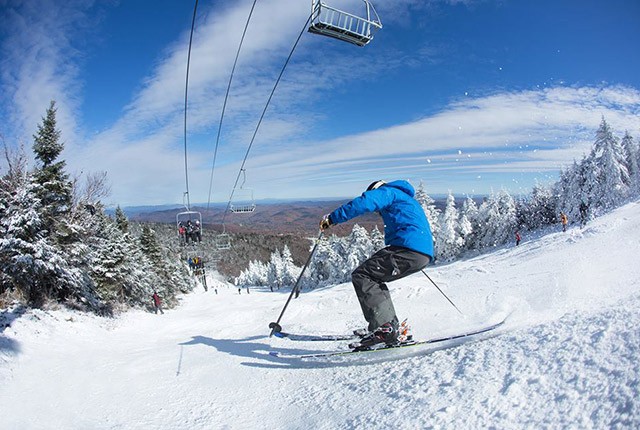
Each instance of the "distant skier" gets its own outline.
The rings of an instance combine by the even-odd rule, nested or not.
[[[583,201],[582,201],[579,208],[581,221],[581,227],[583,227],[586,225],[588,217],[588,208],[587,204]]]
[[[159,295],[158,295],[156,291],[154,291],[153,296],[152,295],[153,299],[155,312],[156,315],[158,312],[158,311],[162,314],[164,314],[162,307],[161,299]]]
[[[563,212],[561,212],[561,221],[563,229],[563,232],[566,232],[567,222],[568,224],[568,219],[567,215]]]
[[[516,245],[517,246],[520,244],[521,240],[521,236],[519,232],[520,231],[516,231],[515,233]]]
[[[186,229],[183,223],[179,221],[178,226],[178,231],[180,239],[180,245],[185,245],[186,243]]]
[[[200,243],[202,239],[202,236],[200,222],[199,220],[196,220],[192,230],[192,241]]]
[[[423,209],[414,198],[415,190],[408,181],[400,180],[387,183],[380,180],[372,183],[362,195],[341,206],[323,218],[320,223],[320,228],[324,231],[332,225],[344,222],[366,213],[377,212],[381,215],[384,222],[385,238],[386,247],[374,254],[352,272],[352,281],[365,318],[368,323],[368,331],[355,348],[365,348],[380,343],[391,344],[398,343],[399,323],[386,282],[397,280],[419,271],[428,265],[433,259],[433,239],[430,226]]]

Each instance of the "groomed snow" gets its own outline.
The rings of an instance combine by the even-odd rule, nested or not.
[[[428,268],[427,273],[466,315],[460,316],[421,273],[389,285],[400,317],[410,317],[415,337],[422,338],[459,332],[512,312],[499,336],[426,355],[364,365],[284,361],[264,354],[272,348],[294,353],[335,349],[339,342],[299,342],[269,337],[268,322],[276,320],[290,292],[251,291],[249,295],[230,286],[219,286],[218,293],[199,291],[183,297],[181,306],[157,315],[134,310],[113,321],[67,311],[31,311],[12,321],[0,336],[0,429],[392,429],[445,428],[465,429],[640,428],[640,329],[640,203],[634,202],[579,228],[523,240],[520,246],[496,249],[493,253],[447,265]],[[288,308],[281,323],[288,331],[341,333],[365,325],[350,284],[302,293]]]

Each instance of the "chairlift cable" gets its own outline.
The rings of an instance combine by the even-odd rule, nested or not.
[[[187,138],[187,117],[188,95],[189,74],[192,43],[196,17],[198,2],[198,0],[195,0],[189,43],[187,60],[185,84],[184,109],[184,156],[185,178],[187,205],[186,207],[189,212],[190,209],[189,181],[188,172]]]
[[[254,0],[248,17],[244,29],[234,62],[230,76],[224,100],[220,119],[217,134],[212,165],[207,206],[207,211],[209,210],[211,199],[213,181],[217,155],[221,133],[222,125],[227,103],[234,74],[241,50],[247,31],[257,0]]]
[[[299,42],[314,14],[310,14],[308,18],[296,40],[282,68],[271,92],[260,117],[249,144],[236,179],[228,202],[224,212],[222,221],[223,227],[227,215],[231,206],[231,203],[241,175],[245,165],[259,129],[274,94],[287,66],[288,65]]]

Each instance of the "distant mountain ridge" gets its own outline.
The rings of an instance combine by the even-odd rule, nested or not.
[[[224,218],[224,229],[229,232],[280,233],[288,233],[309,235],[317,233],[319,220],[349,199],[339,200],[311,200],[269,203],[264,201],[257,202],[255,212],[238,214],[228,212]],[[130,207],[125,210],[130,220],[141,222],[168,223],[175,223],[177,214],[186,210],[177,206],[169,207],[162,205],[155,210],[151,207]],[[204,228],[212,228],[217,231],[221,230],[223,217],[226,205],[218,204],[209,207],[196,205],[192,206],[190,210],[202,213]],[[378,224],[382,229],[380,216],[371,214],[358,218],[357,223],[369,229]],[[334,232],[338,234],[350,231],[354,222],[335,227]]]
[[[312,235],[317,234],[319,221],[322,217],[350,200],[350,198],[335,199],[325,198],[303,200],[288,200],[268,199],[256,201],[256,208],[254,212],[238,214],[228,212],[224,218],[224,230],[231,233],[254,233]],[[147,222],[171,224],[176,223],[176,215],[186,210],[184,206],[176,205],[140,206],[132,206],[123,208],[129,219],[138,222]],[[206,204],[195,204],[191,206],[191,210],[201,213],[205,230],[209,228],[221,232],[223,217],[227,205],[223,203],[212,203],[207,211]],[[367,214],[349,222],[335,226],[331,230],[332,234],[343,235],[350,233],[354,224],[358,224],[370,230],[375,226],[383,232],[382,220],[378,214]],[[432,196],[438,209],[444,210],[447,195]],[[476,198],[477,203],[481,203],[481,198]]]

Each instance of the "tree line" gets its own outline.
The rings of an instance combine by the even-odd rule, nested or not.
[[[13,151],[4,145],[7,170],[0,179],[0,307],[4,307],[14,300],[39,308],[49,303],[63,303],[68,306],[107,315],[127,306],[150,307],[152,293],[156,290],[168,306],[176,304],[176,293],[190,291],[195,285],[186,268],[175,256],[171,250],[161,246],[155,233],[149,226],[144,226],[136,236],[129,231],[129,222],[119,207],[113,217],[108,216],[101,201],[110,191],[106,181],[106,173],[90,174],[83,178],[71,179],[60,156],[64,148],[56,122],[56,108],[53,100],[34,136],[33,151],[35,158],[35,168],[29,169],[23,145]]]
[[[214,249],[202,258],[216,255],[214,237],[203,236],[202,250],[180,249],[176,242],[174,227],[130,223],[119,206],[112,217],[107,214],[101,200],[110,194],[105,173],[88,174],[83,178],[70,178],[60,157],[64,147],[57,128],[55,102],[51,103],[34,136],[33,151],[36,165],[29,170],[24,147],[12,150],[3,145],[7,168],[0,178],[0,308],[16,300],[39,308],[48,303],[63,303],[68,306],[107,315],[129,306],[150,307],[152,291],[157,291],[168,306],[175,305],[177,293],[190,291],[197,285],[186,264],[187,254]],[[416,197],[430,222],[435,241],[436,263],[453,261],[471,252],[475,253],[513,241],[516,231],[534,231],[558,222],[560,212],[567,214],[571,223],[584,223],[640,195],[640,148],[627,131],[619,140],[603,117],[590,152],[561,172],[559,180],[551,185],[536,185],[528,196],[513,197],[505,189],[487,196],[480,202],[468,196],[460,206],[451,191],[442,210],[438,208],[421,183],[417,186]],[[342,237],[331,235],[322,239],[301,283],[304,288],[348,282],[352,271],[371,254],[385,245],[383,235],[376,227],[370,232],[356,224],[349,235]],[[239,286],[268,286],[275,289],[293,285],[302,271],[300,257],[296,262],[287,244],[272,252],[268,261],[253,259],[243,271],[238,268],[238,256],[218,255],[216,264],[229,266],[235,272],[235,283]],[[296,246],[295,255],[301,254],[296,240],[274,236],[269,242],[248,241],[238,254],[268,256],[268,249],[273,249],[276,240]],[[260,252],[249,252],[257,247]]]
[[[463,256],[515,241],[516,232],[531,232],[559,223],[561,213],[567,214],[570,223],[585,224],[590,220],[640,196],[640,147],[627,130],[620,140],[603,117],[590,152],[561,172],[559,180],[551,185],[536,184],[528,196],[513,197],[504,189],[490,194],[478,205],[471,196],[463,200],[462,205],[457,205],[454,195],[449,191],[444,209],[438,209],[433,198],[428,195],[422,182],[417,188],[415,198],[421,205],[430,223],[434,239],[436,263],[453,261]],[[356,224],[350,235],[342,238],[333,235],[322,240],[301,282],[303,286],[313,287],[348,282],[352,271],[371,254],[384,246],[383,235],[376,229],[369,232]],[[294,284],[302,269],[292,262],[286,247],[282,252],[277,249],[266,263],[254,261],[234,280],[238,286],[269,286],[273,289]]]

